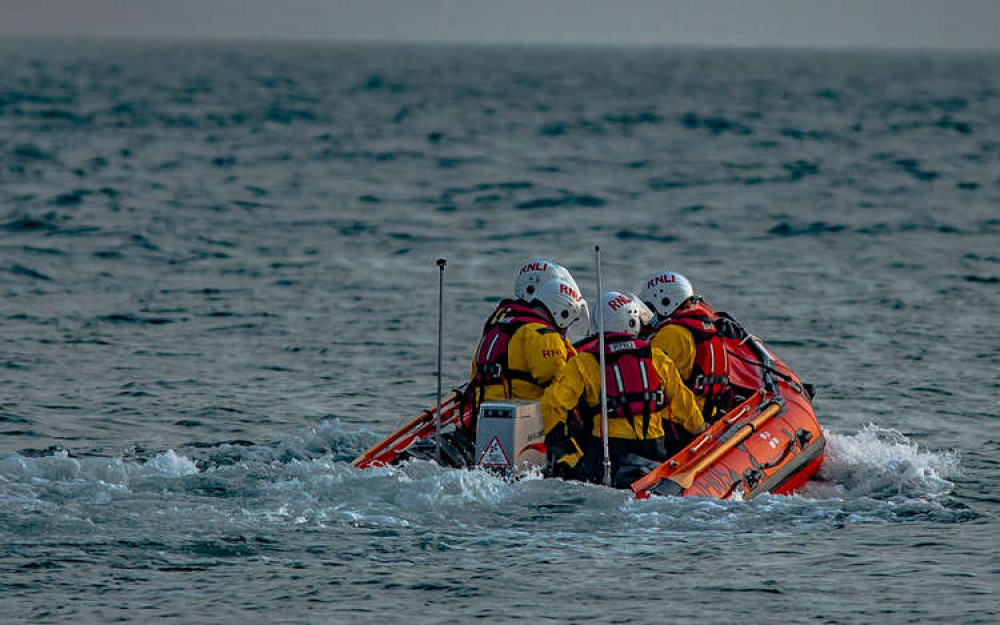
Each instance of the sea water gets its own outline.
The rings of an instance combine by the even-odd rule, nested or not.
[[[184,623],[667,623],[675,622],[991,623],[1000,618],[998,362],[1000,347],[1000,54],[754,50],[53,42],[0,41],[0,621],[7,623],[169,622]],[[508,483],[486,473],[448,470],[423,462],[362,471],[350,466],[356,455],[435,401],[439,258],[444,257],[444,385],[463,382],[485,317],[512,286],[513,270],[529,257],[549,257],[569,267],[591,302],[597,295],[593,246],[601,245],[605,288],[637,290],[644,275],[667,268],[684,272],[709,302],[739,318],[818,391],[815,407],[828,439],[827,462],[798,495],[739,501],[661,498],[638,501],[619,490],[538,478]]]

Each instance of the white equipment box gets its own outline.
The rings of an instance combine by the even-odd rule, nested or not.
[[[524,400],[505,400],[483,403],[479,410],[476,441],[476,467],[482,468],[499,473],[509,478],[518,476],[530,471],[544,468],[546,461],[544,441],[544,425],[539,402]]]

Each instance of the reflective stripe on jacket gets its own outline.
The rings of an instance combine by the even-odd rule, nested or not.
[[[605,338],[605,383],[609,418],[617,418],[629,420],[638,415],[643,417],[641,439],[648,439],[648,428],[652,414],[667,408],[666,396],[662,390],[659,377],[653,366],[650,346],[647,342],[624,333],[608,333]],[[581,350],[593,354],[599,359],[600,351],[599,341],[594,341]],[[585,412],[585,417],[591,418],[600,413],[600,406],[589,406]]]
[[[699,307],[686,311],[672,317],[666,322],[667,326],[676,325],[682,326],[691,333],[696,351],[693,366],[688,381],[699,375],[708,377],[723,376],[728,376],[729,367],[727,353],[722,338],[716,328],[715,321],[718,317],[704,308]]]

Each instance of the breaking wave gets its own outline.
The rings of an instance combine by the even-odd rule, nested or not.
[[[533,476],[512,484],[487,472],[443,469],[432,463],[415,460],[400,466],[358,470],[349,461],[378,438],[368,430],[345,430],[337,419],[290,436],[280,444],[225,443],[184,455],[170,449],[145,458],[71,457],[65,450],[42,455],[0,453],[0,503],[7,512],[35,510],[62,517],[70,508],[87,518],[105,517],[102,507],[110,504],[130,509],[140,503],[146,514],[172,516],[179,525],[200,518],[202,523],[248,523],[265,526],[443,527],[477,527],[485,534],[547,518],[548,532],[579,532],[582,526],[606,534],[623,530],[643,535],[652,532],[671,534],[790,531],[797,528],[850,523],[889,523],[931,518],[940,522],[960,522],[978,515],[949,497],[954,485],[947,478],[960,472],[957,454],[923,449],[897,431],[871,424],[855,434],[828,433],[827,457],[816,479],[794,496],[761,496],[752,501],[658,498],[637,502],[630,493]],[[609,531],[607,517],[616,519]]]

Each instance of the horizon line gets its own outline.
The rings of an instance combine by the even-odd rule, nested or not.
[[[82,43],[175,44],[225,44],[242,43],[264,45],[325,45],[416,46],[464,47],[571,48],[640,49],[735,50],[835,52],[932,53],[982,54],[1000,53],[1000,44],[987,46],[917,45],[901,45],[806,43],[770,43],[764,44],[717,42],[710,43],[641,41],[637,42],[613,41],[545,41],[528,39],[520,40],[483,40],[461,39],[440,40],[416,38],[346,37],[308,37],[228,35],[202,36],[101,34],[81,33],[0,33],[0,41]]]

